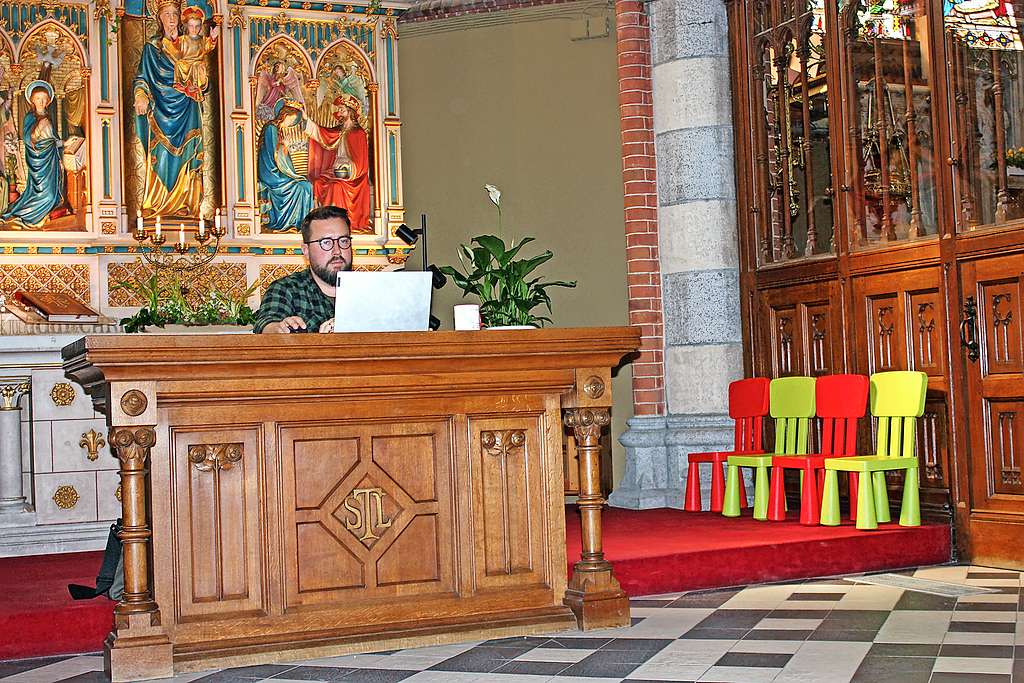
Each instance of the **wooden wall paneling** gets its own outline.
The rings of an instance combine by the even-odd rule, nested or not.
[[[783,287],[775,287],[759,291],[762,326],[759,337],[767,348],[757,351],[755,363],[770,377],[801,375],[823,375],[841,371],[843,366],[841,342],[841,315],[833,305],[836,286],[833,280]]]
[[[548,577],[543,551],[546,525],[542,495],[542,464],[544,460],[541,416],[525,416],[513,419],[470,416],[469,423],[471,470],[475,527],[482,533],[475,544],[476,585],[481,589],[495,589],[545,583]],[[531,506],[516,505],[514,501],[531,500]]]
[[[172,430],[170,460],[175,489],[178,493],[173,502],[173,517],[177,552],[173,560],[178,587],[177,618],[182,622],[199,617],[264,611],[263,592],[263,529],[260,523],[261,453],[261,434],[258,426],[240,426],[229,430],[198,427]]]

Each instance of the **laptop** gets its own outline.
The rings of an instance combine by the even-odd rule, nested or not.
[[[338,273],[335,308],[335,332],[377,332],[428,331],[432,288],[432,274],[428,272],[355,272],[343,271]]]

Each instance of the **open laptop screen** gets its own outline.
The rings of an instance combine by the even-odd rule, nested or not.
[[[338,272],[334,332],[410,331],[428,330],[432,287],[430,272],[350,272]]]

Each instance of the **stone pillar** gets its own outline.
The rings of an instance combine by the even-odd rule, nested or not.
[[[662,424],[631,425],[620,441],[627,447],[626,474],[610,500],[622,507],[682,507],[686,476],[686,455],[690,452],[725,449],[732,445],[731,421],[727,417],[727,383],[743,376],[740,322],[733,136],[732,132],[726,7],[723,0],[655,0],[649,5],[651,14],[653,117],[657,159],[659,254],[665,329],[665,376],[667,415]],[[710,486],[703,487],[706,500]]]
[[[0,398],[3,402],[0,406],[0,520],[7,522],[27,512],[22,473],[22,446],[21,399],[30,389],[30,382],[26,380],[8,381],[0,384]]]

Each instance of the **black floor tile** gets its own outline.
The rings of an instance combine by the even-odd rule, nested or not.
[[[958,621],[952,621],[948,629],[949,632],[967,632],[990,633],[1015,633],[1015,623],[995,622],[980,622]]]
[[[795,592],[787,599],[790,601],[839,601],[847,594],[842,592],[834,593],[805,593]]]
[[[599,651],[571,665],[558,675],[563,676],[588,677],[624,678],[643,663],[641,662],[625,662],[616,660],[613,656],[621,653]]]
[[[1014,646],[1009,646],[989,645],[973,644],[969,645],[963,644],[942,644],[940,651],[939,657],[972,657],[1001,658],[1012,659],[1014,656]]]
[[[959,602],[956,606],[956,611],[1017,611],[1018,607],[1017,603],[993,603],[971,602]]]
[[[894,606],[894,610],[952,611],[956,605],[956,599],[952,598],[914,591],[906,590]]]
[[[657,608],[666,607],[672,604],[673,600],[657,600],[651,599],[647,600],[643,599],[632,599],[628,601],[631,608]]]
[[[27,659],[0,661],[0,678],[11,676],[24,672],[50,665],[71,658],[71,656],[58,656],[54,657],[44,657]]]
[[[771,610],[727,609],[722,609],[709,615],[693,627],[701,629],[731,629],[742,628],[749,629],[754,627],[770,614]]]
[[[275,678],[285,678],[291,680],[302,680],[328,682],[331,683],[342,680],[346,676],[356,670],[355,668],[339,667],[311,666],[299,666],[276,675]]]
[[[813,641],[857,642],[872,642],[877,632],[866,630],[827,630],[820,627],[809,636],[808,640]]]
[[[935,672],[931,678],[931,683],[1011,683],[1011,676],[1007,674],[987,674],[958,672],[954,673],[946,672]]]
[[[494,652],[498,648],[486,648],[478,647],[452,657],[429,668],[434,671],[450,671],[484,673],[489,673],[508,663],[513,657],[500,656]]]
[[[739,590],[729,590],[725,591],[718,591],[686,594],[677,599],[668,606],[675,608],[716,608],[720,607],[741,591]]]
[[[909,644],[887,643],[874,643],[866,656],[887,656],[910,657],[925,657],[933,659],[938,656],[940,645],[936,644]]]
[[[60,683],[109,683],[109,679],[103,671],[89,671],[73,676],[69,678],[61,679]],[[254,679],[246,679],[248,682]]]
[[[777,609],[768,614],[768,618],[777,619],[826,619],[832,610],[825,609],[821,610]]]
[[[1019,580],[1021,575],[1017,572],[1005,571],[973,571],[967,573],[966,578],[970,580]]]
[[[865,630],[877,632],[889,617],[890,612],[881,610],[832,610],[818,628],[833,630]]]
[[[873,656],[869,654],[863,661],[851,680],[851,683],[928,683],[934,663],[934,658],[914,657],[883,657]]]
[[[549,662],[527,661],[512,661],[497,669],[493,673],[498,674],[535,675],[547,675],[552,676],[557,675],[564,670],[573,664],[569,662]]]
[[[748,632],[743,636],[743,640],[767,640],[786,641],[807,640],[813,632],[812,630],[782,629],[755,629]]]
[[[297,668],[294,664],[285,665],[273,664],[258,665],[225,669],[221,673],[229,674],[241,678],[247,678],[260,680],[275,676],[290,669]]]
[[[194,680],[203,683],[251,683],[254,681],[259,681],[275,674],[269,674],[265,677],[257,677],[237,674],[230,670],[218,671]]]
[[[673,639],[622,638],[617,638],[610,641],[600,648],[601,651],[621,651],[625,650],[632,651],[636,650],[657,652],[673,642]]]
[[[485,641],[481,646],[508,647],[527,647],[531,648],[539,646],[550,639],[546,637],[510,637]]]
[[[752,667],[781,668],[786,666],[793,655],[781,653],[758,653],[728,652],[719,659],[714,666]]]
[[[751,629],[739,628],[741,629],[727,628],[695,628],[680,636],[680,639],[698,639],[721,640],[737,640],[742,638]]]

